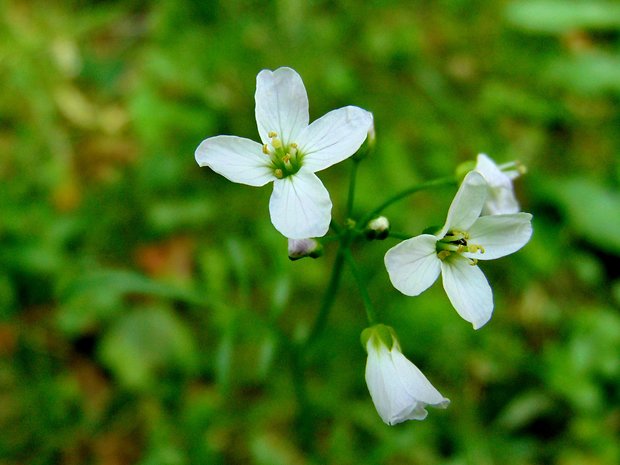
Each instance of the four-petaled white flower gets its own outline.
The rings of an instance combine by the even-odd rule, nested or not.
[[[353,155],[364,141],[373,124],[372,113],[352,105],[331,111],[309,125],[308,99],[301,77],[292,69],[284,67],[274,71],[264,70],[258,74],[255,98],[256,105],[255,113],[261,144],[245,138],[224,135],[208,138],[201,143],[194,154],[199,166],[206,166],[234,182],[255,186],[262,186],[273,180],[274,186],[269,205],[271,220],[277,230],[290,239],[300,239],[325,236],[329,227],[332,205],[329,194],[318,177],[314,174]]]
[[[531,214],[525,213],[480,216],[487,194],[488,185],[483,176],[472,170],[464,179],[449,209],[445,226],[436,234],[424,234],[404,241],[389,250],[385,256],[385,264],[391,281],[395,288],[408,296],[416,296],[431,286],[441,273],[444,288],[452,304],[461,317],[472,323],[477,330],[490,319],[493,309],[492,291],[484,275],[476,264],[478,260],[495,259],[515,252],[527,243],[532,233]]]
[[[524,168],[516,162],[498,165],[485,154],[478,154],[475,170],[483,175],[488,184],[488,192],[486,200],[481,213],[483,215],[491,215],[515,213],[519,212],[520,208],[514,192],[512,181],[518,177],[524,172]]]
[[[447,407],[450,401],[439,393],[417,367],[402,354],[395,334],[392,328],[384,325],[377,325],[365,330],[362,334],[362,340],[367,340],[365,345],[368,355],[365,376],[368,388],[375,406],[382,420],[390,426],[408,420],[424,420],[428,413],[425,408],[428,405],[441,408]]]

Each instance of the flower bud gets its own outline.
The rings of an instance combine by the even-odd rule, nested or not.
[[[387,238],[389,234],[389,230],[390,226],[389,221],[385,216],[380,216],[368,222],[365,231],[365,235],[368,240],[383,240]]]
[[[317,258],[323,255],[323,246],[317,240],[310,238],[306,239],[288,239],[288,255],[290,260],[294,261],[306,257]]]
[[[374,119],[370,125],[368,129],[366,140],[358,150],[352,157],[353,160],[360,161],[373,152],[376,144],[376,135],[374,123]]]

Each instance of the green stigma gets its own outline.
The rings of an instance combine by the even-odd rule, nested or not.
[[[472,253],[479,253],[483,254],[485,251],[482,245],[468,243],[470,237],[467,231],[451,230],[441,239],[437,242],[436,249],[438,258],[443,261],[453,254]],[[475,265],[478,260],[470,258],[471,264]]]

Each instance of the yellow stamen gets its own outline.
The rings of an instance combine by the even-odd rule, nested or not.
[[[485,252],[484,248],[482,246],[474,244],[470,245],[467,248],[470,253],[474,253],[479,252],[482,254],[486,253]]]
[[[282,147],[282,142],[278,139],[274,138],[273,140],[272,138],[272,146],[275,148],[273,149],[277,149],[281,147]]]
[[[268,137],[271,138],[277,137],[277,133],[273,131],[271,131],[268,133]]]
[[[264,144],[262,148],[262,152],[267,155],[271,154],[270,153],[268,146],[268,144]]]
[[[278,168],[274,170],[274,175],[277,177],[275,178],[282,179],[283,177],[283,171],[280,169]]]
[[[451,252],[447,250],[441,250],[437,255],[439,259],[443,261],[444,260],[449,256],[450,256]]]

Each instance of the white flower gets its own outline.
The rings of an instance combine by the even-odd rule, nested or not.
[[[431,286],[441,273],[444,288],[452,304],[461,317],[472,323],[477,330],[490,319],[493,309],[492,291],[484,275],[477,265],[477,261],[495,259],[515,252],[527,243],[532,233],[531,214],[525,213],[479,216],[487,194],[487,183],[481,174],[473,170],[465,177],[450,207],[445,225],[436,235],[424,234],[404,241],[389,250],[385,256],[385,264],[392,283],[396,289],[409,296],[416,296]]]
[[[522,168],[515,163],[510,163],[498,166],[494,161],[484,154],[478,154],[475,170],[483,175],[488,184],[488,192],[486,200],[482,210],[482,215],[493,215],[519,212],[520,208],[514,192],[512,181],[523,173]]]
[[[450,401],[439,393],[417,367],[402,354],[393,329],[384,325],[377,325],[365,330],[362,334],[362,340],[367,338],[366,347],[368,354],[365,377],[370,394],[377,411],[384,422],[390,426],[408,420],[424,420],[428,413],[424,408],[428,405],[446,409]]]
[[[269,206],[272,224],[287,238],[298,239],[324,236],[329,228],[332,204],[328,192],[314,173],[320,171],[353,155],[364,141],[373,122],[372,114],[358,107],[348,106],[332,111],[310,124],[306,91],[300,76],[291,68],[280,68],[274,71],[264,70],[257,75],[256,102],[255,114],[261,143],[234,136],[219,136],[208,138],[200,144],[195,153],[196,160],[200,166],[207,166],[232,181],[253,186],[262,186],[273,180],[274,186]]]

